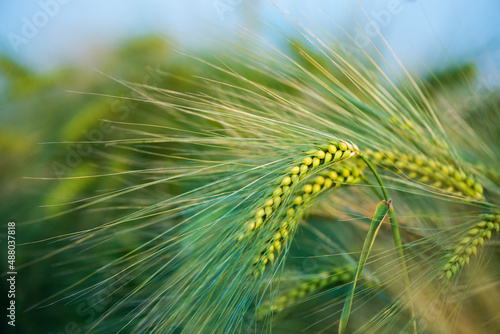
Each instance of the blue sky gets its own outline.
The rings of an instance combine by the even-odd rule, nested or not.
[[[75,62],[91,66],[98,61],[95,56],[100,49],[105,49],[128,37],[149,33],[175,37],[186,48],[210,47],[208,35],[223,39],[230,36],[238,24],[254,29],[264,36],[270,35],[271,28],[258,25],[259,19],[281,32],[293,34],[295,30],[269,0],[197,0],[175,1],[145,0],[138,1],[116,0],[97,1],[89,0],[59,0],[17,1],[0,1],[0,52],[9,54],[27,65],[41,69],[52,68],[62,63]],[[500,2],[493,0],[472,1],[468,0],[400,0],[400,11],[395,15],[391,15],[390,24],[381,28],[382,33],[399,57],[412,67],[419,68],[423,63],[436,65],[448,57],[457,62],[479,56],[484,64],[483,58],[495,63],[499,61],[500,27],[499,21]],[[351,33],[357,33],[356,19],[361,25],[374,19],[377,13],[388,10],[392,0],[359,1],[363,6],[367,16],[363,15],[355,1],[328,1],[324,0],[294,1],[276,0],[282,9],[317,29],[330,32],[335,35],[341,32],[334,27],[333,20]]]

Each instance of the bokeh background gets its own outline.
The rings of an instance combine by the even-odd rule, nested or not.
[[[78,148],[69,142],[100,141],[111,132],[102,119],[140,123],[142,113],[153,107],[115,97],[133,97],[131,89],[116,80],[152,85],[185,92],[201,90],[186,79],[198,75],[210,75],[206,69],[182,54],[188,54],[208,59],[233,53],[231,41],[245,45],[238,32],[246,29],[295,55],[284,37],[306,45],[289,18],[303,22],[320,36],[337,38],[340,44],[350,33],[361,45],[367,43],[362,31],[373,21],[389,45],[410,72],[425,77],[431,71],[449,79],[443,81],[453,85],[457,68],[476,79],[473,90],[482,95],[500,87],[500,79],[497,66],[500,62],[500,30],[498,22],[500,3],[494,0],[470,1],[401,0],[353,1],[282,1],[254,0],[122,1],[41,0],[37,1],[0,1],[0,158],[0,208],[2,244],[2,259],[6,259],[5,234],[7,221],[18,222],[18,243],[30,242],[80,229],[90,220],[100,218],[102,213],[88,212],[82,215],[56,216],[40,224],[39,219],[70,208],[71,204],[61,205],[112,187],[107,178],[66,180],[71,176],[90,175],[102,170],[128,170],[127,160],[110,161],[102,147],[92,144]],[[57,277],[64,276],[70,283],[79,275],[78,270],[63,273],[57,269],[63,258],[38,263],[20,271],[18,278],[18,333],[80,333],[82,323],[92,322],[113,300],[97,307],[94,300],[66,308],[64,299],[55,307],[24,311],[49,295],[62,290]],[[18,248],[18,267],[36,259],[36,248],[45,246],[36,244]],[[385,47],[388,63],[381,66],[391,66],[395,61]],[[132,246],[141,240],[117,241]],[[376,36],[375,45],[383,45],[385,41]],[[367,44],[365,52],[374,52],[373,48]],[[13,329],[5,327],[3,332],[11,333]],[[110,243],[106,247],[124,247]]]

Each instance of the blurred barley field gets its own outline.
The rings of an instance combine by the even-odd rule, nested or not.
[[[4,333],[338,333],[499,333],[500,325],[498,314],[500,259],[497,248],[500,217],[500,75],[498,71],[498,46],[494,39],[464,51],[474,38],[467,35],[459,42],[451,32],[445,40],[425,22],[407,22],[406,30],[427,30],[420,38],[438,40],[441,50],[423,49],[396,53],[384,36],[399,34],[392,26],[399,16],[417,10],[420,1],[387,1],[365,12],[370,5],[354,1],[343,4],[350,16],[337,22],[327,5],[312,2],[313,12],[304,4],[266,4],[275,10],[265,12],[244,2],[214,1],[210,6],[216,19],[243,18],[228,29],[231,37],[206,35],[210,45],[186,50],[174,32],[172,39],[152,33],[125,38],[103,49],[95,48],[92,67],[70,62],[41,69],[8,52],[0,54],[0,216],[4,222],[16,222],[16,326],[2,325]],[[464,32],[482,18],[458,20],[458,13],[442,23]],[[479,13],[495,11],[499,6],[481,1]],[[2,258],[7,259],[7,227],[2,234]],[[437,17],[454,7],[426,11],[428,17]],[[484,27],[487,36],[497,36],[497,26]],[[276,28],[275,17],[281,17],[287,29]]]

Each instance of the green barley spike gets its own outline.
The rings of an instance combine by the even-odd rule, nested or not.
[[[342,141],[338,144],[332,142],[324,149],[308,152],[310,154],[303,159],[301,164],[297,164],[289,169],[289,172],[282,177],[280,183],[264,201],[264,203],[246,223],[244,232],[239,236],[238,240],[250,237],[264,226],[275,230],[274,237],[270,239],[263,245],[261,253],[255,260],[253,274],[257,275],[263,272],[268,263],[273,263],[279,253],[284,247],[290,233],[295,230],[297,224],[307,208],[320,194],[333,187],[339,187],[344,184],[358,184],[363,178],[363,174],[356,167],[342,164],[334,164],[349,158],[357,154],[358,150],[354,145]],[[332,153],[341,152],[336,159]]]
[[[461,268],[468,264],[472,255],[476,255],[479,248],[483,247],[485,239],[490,239],[492,235],[492,232],[500,232],[500,214],[487,214],[481,216],[481,221],[468,230],[455,241],[454,246],[446,256],[448,258],[448,262],[440,269],[448,281],[455,277]]]
[[[340,286],[351,282],[355,271],[350,267],[339,267],[329,271],[323,272],[314,275],[297,283],[296,286],[283,292],[270,303],[269,302],[265,303],[259,308],[258,312],[260,319],[270,313],[268,312],[277,313],[291,306],[296,302],[306,297],[334,286]]]
[[[483,189],[482,185],[476,181],[473,175],[452,164],[445,164],[424,155],[420,155],[406,154],[395,151],[377,152],[368,149],[363,153],[376,165],[388,169],[399,174],[404,173],[407,177],[446,191],[478,200],[484,200]]]

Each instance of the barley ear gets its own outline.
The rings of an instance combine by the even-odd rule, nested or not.
[[[446,264],[441,268],[442,276],[447,279],[443,281],[448,281],[457,276],[460,270],[470,263],[470,257],[477,254],[478,250],[483,247],[485,239],[490,239],[493,231],[497,233],[500,231],[500,214],[496,213],[497,214],[486,214],[481,216],[481,221],[469,229],[456,240],[453,246],[445,256],[448,260]]]

